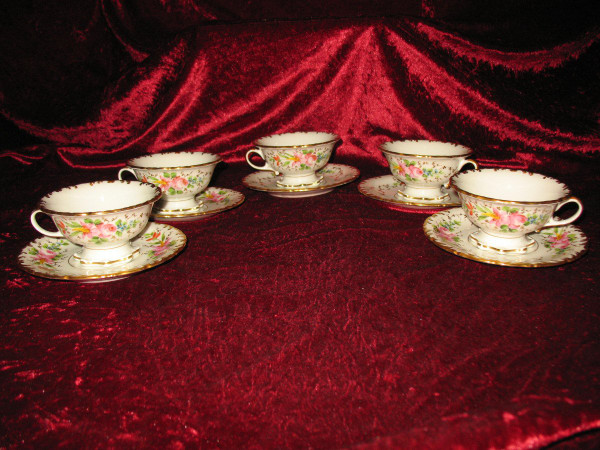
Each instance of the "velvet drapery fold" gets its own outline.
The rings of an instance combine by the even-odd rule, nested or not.
[[[599,326],[600,213],[598,152],[600,141],[600,50],[599,3],[594,1],[538,1],[468,2],[457,0],[291,2],[253,1],[95,0],[72,2],[30,0],[0,6],[0,152],[3,174],[0,332],[0,447],[273,448],[509,448],[597,446],[600,441]],[[451,141],[471,147],[480,166],[530,169],[559,178],[584,202],[585,212],[577,224],[590,240],[589,252],[577,262],[553,268],[525,269],[493,266],[459,258],[432,245],[422,233],[426,211],[405,211],[360,195],[354,182],[312,199],[277,199],[245,188],[240,180],[251,172],[243,157],[255,139],[272,133],[305,129],[335,132],[343,138],[331,161],[357,166],[363,179],[390,174],[378,145],[387,140],[413,138]],[[133,156],[173,150],[209,151],[224,157],[210,184],[241,191],[247,199],[240,207],[199,221],[175,223],[188,237],[187,249],[169,263],[113,283],[81,284],[36,278],[19,269],[16,256],[27,243],[39,236],[28,221],[39,198],[60,186],[101,179],[116,179],[117,169]]]

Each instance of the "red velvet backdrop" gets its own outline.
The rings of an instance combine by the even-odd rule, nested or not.
[[[596,1],[493,2],[484,8],[477,2],[431,0],[398,2],[356,1],[313,2],[231,1],[91,0],[73,3],[34,0],[0,6],[0,146],[3,177],[2,286],[0,337],[0,446],[338,447],[344,446],[466,448],[597,445],[600,421],[598,267],[598,149],[600,145],[600,9]],[[388,173],[377,145],[390,139],[421,138],[450,141],[470,146],[483,166],[529,168],[565,181],[587,207],[579,225],[592,241],[585,258],[563,267],[527,270],[483,265],[445,253],[428,242],[421,229],[425,215],[398,211],[361,196],[353,183],[322,197],[289,201],[244,189],[240,179],[251,171],[242,158],[254,139],[276,132],[313,129],[339,133],[343,141],[332,161],[360,167],[363,179]],[[18,270],[15,256],[36,234],[28,221],[38,199],[52,189],[79,182],[116,177],[116,168],[135,155],[179,149],[215,152],[224,157],[212,184],[242,191],[248,199],[241,207],[203,221],[178,224],[190,241],[184,253],[166,265],[115,283],[86,285],[37,279]]]

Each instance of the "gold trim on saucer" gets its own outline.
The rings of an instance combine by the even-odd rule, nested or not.
[[[373,183],[380,178],[382,185],[391,185],[384,179],[388,179],[394,183],[399,182],[391,175],[380,176],[371,178],[361,181],[358,186],[358,189],[361,194],[367,197],[375,200],[400,206],[411,207],[417,207],[420,209],[424,209],[428,208],[432,209],[449,208],[460,206],[461,204],[458,198],[456,199],[458,200],[445,203],[427,202],[412,202],[407,200],[403,200],[397,197],[396,195],[398,191],[397,187],[389,188],[395,190],[393,197],[385,197],[372,194],[366,191],[365,185],[368,183]],[[451,196],[449,194],[449,200],[452,200]]]
[[[292,188],[265,188],[249,184],[247,179],[254,176],[258,173],[262,174],[262,172],[254,172],[245,176],[242,180],[242,183],[247,187],[251,189],[263,192],[288,193],[301,192],[306,192],[322,190],[330,190],[336,187],[350,183],[357,179],[360,175],[360,171],[355,167],[343,164],[332,164],[332,163],[325,166],[322,170],[332,166],[340,168],[340,169],[345,168],[350,171],[353,172],[350,178],[335,183],[329,184],[325,182],[313,187],[306,187],[294,189]],[[326,172],[324,175],[324,182],[327,177]],[[268,175],[274,172],[263,172]]]
[[[450,218],[450,214],[461,214],[461,219],[467,223],[472,225],[472,229],[462,230],[463,234],[469,233],[476,228],[469,220],[460,207],[452,209],[438,212],[428,217],[423,224],[423,230],[428,239],[435,245],[443,250],[466,259],[488,264],[511,267],[532,268],[551,267],[563,265],[574,261],[585,255],[589,247],[589,241],[586,235],[578,228],[570,224],[559,228],[568,228],[579,233],[580,237],[579,243],[583,248],[573,255],[566,258],[549,262],[541,262],[531,263],[516,261],[502,260],[498,258],[510,258],[511,255],[505,255],[489,253],[488,257],[480,256],[464,251],[459,250],[439,240],[433,232],[434,221],[443,218]],[[517,258],[530,256],[544,248],[536,239],[539,248],[527,254],[512,255]],[[473,246],[472,249],[479,252],[486,252]],[[539,233],[535,233],[531,236],[539,236]]]
[[[204,201],[204,205],[206,208],[201,210],[189,213],[177,214],[172,214],[170,213],[166,214],[155,212],[152,213],[152,217],[156,220],[178,219],[182,219],[189,218],[187,219],[199,218],[203,216],[209,216],[217,214],[234,208],[242,204],[245,200],[245,196],[238,191],[233,190],[224,188],[215,187],[214,189],[228,190],[237,194],[240,196],[239,200],[223,207],[218,209],[208,209],[208,202]]]
[[[61,238],[51,238],[45,237],[39,238],[29,243],[22,251],[18,259],[18,264],[21,269],[29,274],[43,278],[49,279],[71,281],[94,281],[118,279],[153,268],[162,264],[174,258],[185,249],[187,242],[187,238],[185,234],[177,228],[170,225],[152,223],[143,231],[146,233],[152,230],[168,230],[176,236],[180,242],[171,252],[165,252],[155,260],[148,264],[141,266],[126,268],[130,264],[135,264],[139,257],[121,266],[122,270],[113,272],[81,275],[65,275],[61,276],[44,270],[36,270],[23,264],[22,259],[28,257],[24,252],[29,249],[38,241],[67,241]],[[91,272],[109,268],[75,268],[68,263],[68,259],[73,255],[66,254],[61,262],[69,266],[72,270],[86,272]],[[144,245],[142,233],[138,237],[131,242],[136,245],[140,239],[139,244]],[[80,247],[68,242],[71,253],[77,251]]]

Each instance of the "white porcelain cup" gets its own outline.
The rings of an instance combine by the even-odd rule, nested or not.
[[[450,178],[468,164],[478,168],[477,162],[467,158],[472,154],[472,150],[460,145],[443,142],[423,140],[402,140],[383,143],[380,147],[389,164],[390,170],[395,179],[403,183],[403,188],[398,191],[397,198],[411,200],[442,201],[449,198],[449,194],[443,191],[441,187],[448,187]]]
[[[139,181],[152,183],[161,189],[163,196],[156,206],[157,210],[164,213],[173,213],[192,212],[201,210],[204,205],[195,197],[207,188],[216,166],[222,160],[218,155],[202,152],[166,152],[164,153],[152,154],[139,157],[127,161],[127,166],[119,171],[118,178],[123,179],[124,173],[128,172],[134,175]]]
[[[139,254],[139,250],[131,245],[130,241],[143,231],[147,224],[153,205],[162,195],[160,189],[151,184],[134,181],[119,181],[114,180],[87,183],[66,187],[46,195],[40,200],[38,208],[31,215],[30,219],[34,228],[45,236],[63,238],[83,248],[72,256],[73,260],[68,262],[77,267],[82,266],[114,265],[129,262]],[[40,213],[45,213],[51,217],[59,231],[48,231],[38,224],[35,216]]]
[[[562,183],[552,178],[539,174],[519,170],[499,169],[469,170],[454,176],[451,182],[460,198],[463,209],[468,218],[478,229],[469,236],[470,243],[479,248],[500,253],[526,253],[536,250],[538,243],[528,235],[548,227],[559,227],[572,223],[582,214],[583,206],[579,199],[571,196],[568,188]],[[567,203],[574,203],[578,208],[569,218],[562,220],[553,217],[554,212]]]
[[[275,181],[279,187],[297,187],[318,185],[324,177],[315,173],[325,166],[330,158],[333,148],[339,140],[338,136],[332,133],[309,131],[311,132],[298,132],[279,134],[263,137],[254,142],[256,148],[249,150],[246,154],[246,159],[249,165],[257,170],[270,171],[282,176]],[[266,161],[263,166],[256,166],[250,159],[251,154],[256,154]]]

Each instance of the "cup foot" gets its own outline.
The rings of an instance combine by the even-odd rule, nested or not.
[[[69,258],[69,263],[72,267],[81,268],[95,268],[102,267],[117,266],[129,263],[140,255],[140,249],[136,247],[129,247],[134,251],[128,251],[131,249],[123,249],[116,252],[108,253],[116,249],[98,250],[91,250],[86,253],[85,248],[83,251],[75,253]],[[99,252],[104,252],[110,258],[102,259]],[[92,257],[89,256],[90,252]]]
[[[176,214],[201,212],[206,208],[202,201],[191,204],[186,204],[178,205],[175,203],[166,203],[154,208],[153,212],[163,214]]]
[[[500,238],[488,235],[480,231],[475,231],[468,236],[468,241],[474,246],[479,249],[499,254],[525,254],[533,252],[538,248],[538,244],[535,240],[528,236],[523,236],[519,238],[511,239]]]
[[[298,178],[297,181],[299,182],[290,183],[289,178],[283,178],[276,181],[276,184],[278,187],[289,188],[312,187],[317,186],[322,183],[324,177],[323,175],[319,175],[314,177]]]
[[[408,195],[400,189],[395,196],[400,200],[407,201],[421,201],[440,202],[445,201],[449,199],[449,193],[441,193],[441,195],[429,196],[424,196]]]

